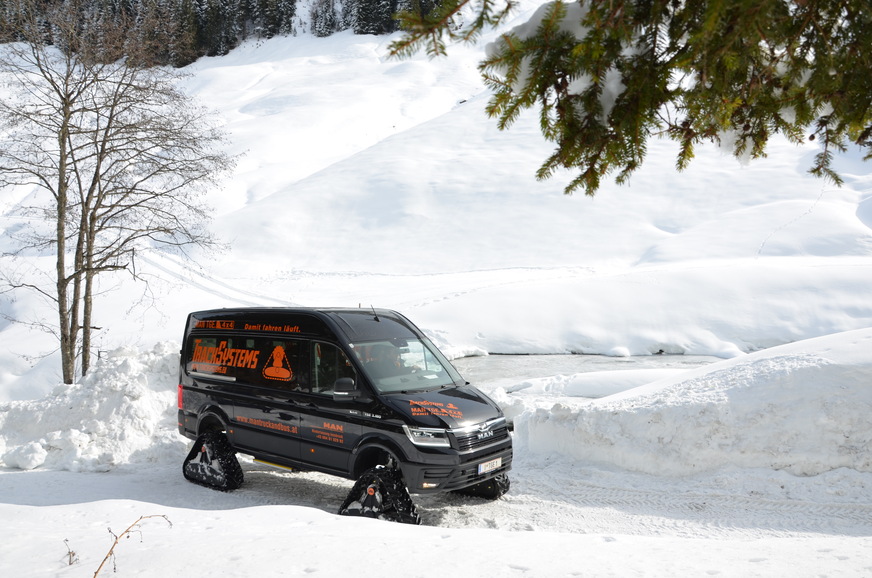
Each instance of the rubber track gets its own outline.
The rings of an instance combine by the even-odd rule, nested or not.
[[[339,515],[353,515],[378,518],[384,520],[417,525],[421,523],[421,519],[406,487],[401,474],[397,469],[383,466],[377,466],[364,472],[357,480],[339,509]],[[348,509],[351,505],[362,500],[370,486],[375,486],[378,495],[369,501],[374,502],[381,498],[380,510],[376,512],[359,512],[353,509]]]
[[[185,478],[194,483],[223,491],[230,491],[236,489],[243,483],[244,474],[232,448],[225,435],[221,432],[206,432],[198,437],[183,463],[183,474]]]

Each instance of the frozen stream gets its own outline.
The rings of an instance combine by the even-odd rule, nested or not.
[[[720,358],[708,356],[660,355],[632,357],[613,357],[594,355],[568,355],[495,355],[457,359],[452,361],[463,377],[492,397],[503,409],[510,421],[526,410],[537,408],[548,409],[559,403],[569,407],[587,403],[590,399],[604,397],[696,369],[717,362]]]
[[[650,370],[673,373],[697,368],[722,360],[711,356],[659,355],[628,357],[613,357],[593,355],[554,354],[556,355],[495,355],[459,358],[451,362],[464,377],[474,385],[490,390],[494,387],[506,386],[532,379],[546,378],[552,376],[569,376],[583,373]]]

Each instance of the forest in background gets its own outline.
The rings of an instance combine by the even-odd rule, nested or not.
[[[398,12],[426,13],[434,7],[432,0],[0,0],[0,39],[5,42],[18,40],[19,23],[24,16],[45,14],[62,4],[76,3],[83,34],[99,34],[102,26],[122,26],[126,31],[127,42],[136,45],[136,53],[147,55],[150,64],[182,67],[203,56],[218,56],[226,54],[246,38],[269,38],[279,35],[292,35],[309,32],[321,38],[349,28],[356,34],[389,34],[400,27],[393,17]],[[46,24],[46,43],[52,43],[51,27]]]

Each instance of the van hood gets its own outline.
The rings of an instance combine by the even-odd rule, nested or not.
[[[393,393],[383,395],[383,401],[393,409],[407,417],[416,427],[426,427],[456,429],[480,423],[504,416],[498,405],[476,388],[469,386],[455,386],[437,390],[409,393]]]

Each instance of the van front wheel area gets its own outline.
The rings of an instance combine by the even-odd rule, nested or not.
[[[406,487],[399,469],[395,467],[379,465],[365,471],[358,479],[339,509],[339,515],[360,516],[416,525],[421,524],[421,519]]]
[[[185,478],[194,483],[224,491],[230,491],[238,488],[243,482],[243,472],[234,452],[224,433],[217,431],[208,431],[197,437],[191,450],[183,462],[183,474]]]

